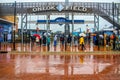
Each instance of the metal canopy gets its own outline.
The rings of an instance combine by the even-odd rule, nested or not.
[[[0,22],[5,23],[13,24],[13,22],[0,18]]]
[[[119,29],[120,27],[119,19],[120,6],[119,8],[120,4],[118,3],[97,3],[93,2],[95,3],[89,2],[70,2],[68,3],[68,7],[65,7],[65,2],[26,2],[22,3],[18,2],[19,3],[16,3],[16,11],[17,15],[26,14],[26,13],[31,15],[65,15],[65,13],[72,15],[72,14],[77,15],[93,15],[95,14],[105,19],[109,22],[113,24],[114,22],[114,26],[118,27]],[[14,5],[15,3],[0,3],[0,16],[7,15],[14,15]]]
[[[65,7],[65,3],[63,2],[28,2],[20,3],[21,2],[17,3],[16,2],[17,14],[25,13],[32,14],[37,14],[41,15],[46,14],[44,15],[49,14],[57,15],[60,14],[65,14],[66,12],[69,13],[75,13],[77,16],[77,14],[79,15],[80,13],[84,14],[88,14],[99,13],[99,15],[105,15],[103,14],[105,13],[101,12],[102,11],[110,11],[108,12],[112,13],[112,3],[89,3],[85,2],[86,3],[82,2],[69,2],[69,6],[66,10]],[[0,13],[1,13],[0,15],[13,15],[14,9],[14,3],[0,3]],[[34,13],[33,8],[38,8],[42,10],[40,12],[40,10],[35,12]],[[83,8],[87,8],[87,10],[85,12],[81,10],[78,10],[78,8],[82,9]],[[118,6],[120,4],[116,4],[115,3],[116,7],[115,9],[120,10]],[[100,8],[101,11],[99,11],[98,13],[97,9],[98,11],[98,8]],[[63,10],[59,10],[59,9],[63,7]],[[99,4],[99,6],[97,5]],[[54,6],[54,10],[53,8]],[[116,13],[115,15],[117,15]]]

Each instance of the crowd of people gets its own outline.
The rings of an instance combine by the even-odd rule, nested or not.
[[[117,35],[114,33],[110,35],[106,34],[100,35],[94,35],[93,37],[93,41],[94,45],[98,46],[102,46],[106,48],[108,50],[120,50],[120,35]]]
[[[82,51],[86,50],[86,45],[90,45],[91,41],[92,42],[94,47],[95,46],[101,47],[101,46],[105,47],[110,50],[114,50],[118,49],[119,51],[120,47],[120,36],[116,36],[115,34],[110,35],[104,34],[105,35],[101,35],[95,34],[97,35],[88,34],[90,35],[85,37],[83,36],[73,36],[70,34],[66,36],[65,34],[62,34],[59,36],[55,34],[53,37],[49,35],[43,35],[39,38],[34,36],[31,36],[32,45],[36,45],[35,44],[43,47],[43,50],[48,51],[50,51],[51,47],[50,45],[52,45],[54,47],[54,51],[56,51],[57,46],[60,46],[61,50],[64,51],[65,51],[71,48],[71,45],[73,48],[73,45],[75,49],[82,50]]]

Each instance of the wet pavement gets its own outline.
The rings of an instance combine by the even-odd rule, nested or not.
[[[24,44],[16,43],[15,47],[15,51],[22,52],[33,52],[31,51],[36,52],[47,52],[48,50],[47,49],[47,45],[46,47],[41,45],[40,47],[40,45],[36,45],[36,43],[32,44],[28,43]],[[73,52],[80,52],[83,50],[78,49],[78,45],[76,48],[74,45],[68,46],[67,45],[65,50],[65,46],[61,46],[59,42],[56,48],[56,50],[54,50],[54,47],[52,43],[51,43],[49,52],[62,52],[66,51]],[[98,46],[91,46],[86,44],[85,47],[86,49],[83,51],[86,52],[101,51],[112,51],[111,48],[112,47],[107,47],[106,49],[106,46],[103,46],[98,49]],[[8,43],[6,44],[2,44],[0,50],[1,51],[6,51],[10,52],[13,51],[13,44],[12,43]]]
[[[72,55],[56,54],[49,55],[37,54],[11,54],[7,53],[9,54],[0,54],[0,80],[120,80],[120,56],[119,54],[101,55],[90,55],[92,54],[86,55],[79,55],[81,54],[76,55]]]

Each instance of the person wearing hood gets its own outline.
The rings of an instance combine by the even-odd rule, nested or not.
[[[82,35],[79,40],[79,44],[81,49],[82,49],[82,52],[85,48],[84,43],[84,37]]]

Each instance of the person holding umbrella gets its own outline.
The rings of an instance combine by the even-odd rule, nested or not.
[[[77,36],[74,36],[74,42],[75,52],[76,50],[76,49],[78,45],[78,40]]]
[[[33,36],[37,37],[35,38],[36,42],[36,45],[40,45],[39,44],[41,40],[39,39],[41,39],[39,34],[34,34]]]
[[[84,40],[84,37],[82,35],[79,40],[80,46],[82,48],[79,48],[83,50],[82,51],[85,49],[84,42],[85,44]]]
[[[36,45],[39,45],[39,37],[36,37]]]
[[[84,36],[83,38],[84,35],[80,35],[81,36],[79,40],[80,49],[82,49],[82,51],[85,49],[84,42],[85,44],[84,40]]]

